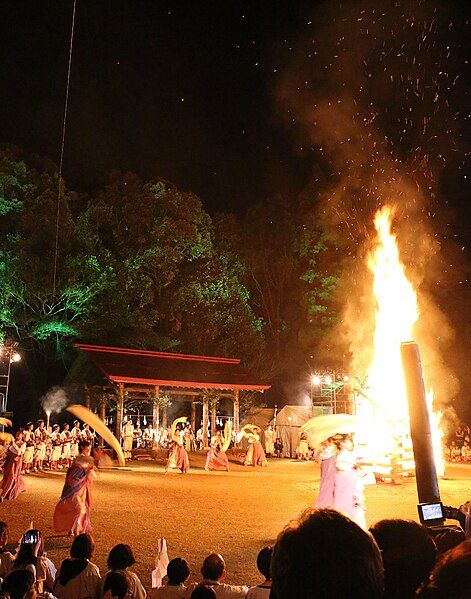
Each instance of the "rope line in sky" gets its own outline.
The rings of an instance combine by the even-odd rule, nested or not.
[[[53,285],[52,296],[55,297],[56,293],[57,273],[57,269],[59,246],[59,229],[60,207],[60,200],[62,189],[62,174],[65,140],[68,106],[72,58],[74,35],[76,10],[77,0],[74,0],[72,15],[72,21],[70,39],[69,54],[67,78],[66,92],[64,112],[62,132],[59,170],[58,193],[57,197],[56,218],[55,247],[54,254],[53,277]]]

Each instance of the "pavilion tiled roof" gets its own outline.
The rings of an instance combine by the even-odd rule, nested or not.
[[[268,390],[270,386],[256,381],[254,376],[247,372],[240,364],[239,359],[160,352],[92,345],[77,343],[75,347],[86,353],[98,369],[111,381],[115,383],[130,383],[166,387],[261,391]]]

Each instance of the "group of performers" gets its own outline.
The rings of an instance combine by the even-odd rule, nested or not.
[[[25,430],[19,430],[6,448],[3,464],[3,478],[0,484],[0,502],[14,499],[26,489],[21,474],[25,472],[24,460],[29,450],[28,462],[33,468],[42,469],[48,453],[50,468],[68,467],[62,494],[54,512],[54,528],[59,533],[76,535],[90,531],[91,487],[96,474],[97,461],[92,457],[93,445],[93,436],[87,424],[81,429],[79,421],[75,422],[71,431],[66,424],[61,432],[56,424],[51,432],[46,431],[44,423],[41,419],[35,428],[30,422]],[[357,459],[351,435],[337,435],[326,440],[314,455],[321,468],[321,478],[316,507],[331,507],[347,514],[362,527],[366,528],[362,475],[357,465]],[[174,420],[169,434],[170,446],[165,472],[175,468],[183,473],[188,472],[190,464],[185,442],[187,427],[186,417]],[[224,432],[217,431],[211,439],[205,462],[205,470],[229,470],[229,463],[226,453],[232,438],[230,426],[227,422]],[[247,466],[267,466],[266,454],[260,440],[261,429],[253,425],[245,425],[239,433],[238,440],[245,436],[248,446],[243,464]],[[266,436],[267,450],[275,452],[274,437]]]
[[[188,472],[189,468],[189,458],[185,442],[188,432],[188,428],[186,425],[186,418],[181,418],[174,421],[170,433],[170,437],[172,444],[170,448],[165,470],[166,474],[170,469],[176,469],[184,473]],[[229,423],[226,423],[224,434],[218,430],[211,439],[204,467],[206,471],[211,470],[224,470],[229,471],[229,461],[226,454],[228,448],[231,441],[231,431]]]
[[[171,436],[171,427],[158,426],[157,428],[153,428],[151,424],[144,424],[143,428],[138,418],[134,424],[130,417],[123,423],[122,432],[122,437],[123,449],[126,459],[131,459],[132,449],[153,449],[158,448],[165,449],[169,449],[172,445],[174,441]],[[195,432],[188,421],[181,430],[186,451],[192,451],[203,450],[204,446],[204,436],[202,426]],[[208,441],[210,440],[208,434]]]
[[[78,445],[80,440],[94,441],[94,434],[86,423],[82,428],[77,419],[70,430],[70,424],[65,424],[61,432],[59,424],[54,424],[51,431],[47,429],[43,420],[38,420],[36,424],[29,422],[24,429],[17,431],[16,435],[18,451],[22,458],[21,473],[26,474],[31,472],[42,471],[47,468],[52,470],[68,468],[71,462],[79,454]],[[4,459],[8,458],[8,452],[11,446],[4,446]]]

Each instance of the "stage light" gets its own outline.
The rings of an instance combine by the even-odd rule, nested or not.
[[[19,353],[15,352],[14,354],[13,352],[11,359],[13,362],[17,362],[21,361],[21,355]]]
[[[343,381],[346,382],[350,381],[349,380],[349,376],[348,375],[344,375],[343,377]]]
[[[324,380],[325,384],[327,385],[331,385],[333,381],[332,377],[329,375],[327,375]]]
[[[313,375],[312,374],[311,379],[312,384],[317,386],[321,384],[321,377],[317,375]]]

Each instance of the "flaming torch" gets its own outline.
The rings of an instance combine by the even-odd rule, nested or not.
[[[434,459],[433,445],[428,410],[427,401],[422,372],[422,368],[418,345],[413,342],[403,342],[401,346],[401,354],[407,391],[410,419],[410,426],[414,455],[417,487],[419,503],[435,503],[440,501],[440,497],[437,476]]]

